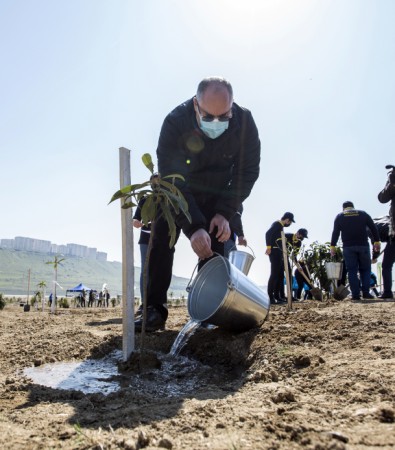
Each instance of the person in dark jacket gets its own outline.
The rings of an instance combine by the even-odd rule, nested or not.
[[[181,174],[185,181],[177,180],[176,185],[187,200],[191,222],[182,213],[176,217],[177,239],[181,229],[189,239],[192,248],[200,260],[199,268],[216,253],[224,255],[224,244],[230,237],[229,221],[242,203],[249,195],[259,175],[260,151],[260,142],[257,128],[250,111],[233,102],[233,92],[231,84],[222,77],[209,77],[199,83],[196,95],[175,108],[165,119],[160,134],[157,151],[159,173],[163,177],[173,174]],[[154,224],[154,235],[149,263],[149,276],[147,290],[147,313],[146,331],[155,331],[164,328],[168,313],[166,306],[168,289],[171,281],[174,252],[174,247],[169,249],[169,231],[167,222],[159,216]],[[135,330],[140,332],[142,325],[142,318],[135,321]]]
[[[265,237],[266,239],[266,253],[269,257],[271,266],[271,271],[267,287],[268,295],[272,304],[279,303],[284,303],[287,301],[281,293],[283,291],[284,265],[281,234],[284,227],[288,227],[294,222],[294,215],[290,212],[285,212],[281,219],[273,223],[266,233]]]
[[[391,202],[390,209],[390,224],[389,224],[387,236],[382,265],[382,270],[384,289],[380,298],[386,299],[387,298],[393,298],[392,283],[392,270],[395,260],[395,166],[386,166],[387,169],[391,169],[388,175],[388,179],[384,188],[378,195],[378,200],[382,203]]]
[[[287,242],[287,251],[293,267],[297,262],[297,257],[299,253],[304,239],[308,239],[308,230],[304,228],[299,228],[296,233],[285,233],[285,237]],[[302,274],[301,274],[297,268],[295,271],[295,278],[297,286],[295,292],[295,298],[292,300],[300,300],[305,280]],[[290,277],[292,274],[292,269],[290,261],[288,265]],[[284,284],[281,293],[282,296],[285,297],[284,288]],[[305,266],[300,264],[302,270],[305,270]]]
[[[363,299],[370,299],[375,298],[370,293],[371,260],[367,228],[371,231],[374,242],[373,247],[375,251],[380,251],[380,242],[378,230],[370,215],[363,211],[354,209],[354,204],[350,201],[343,202],[343,212],[339,214],[335,218],[331,241],[331,255],[334,256],[336,252],[335,248],[340,235],[343,243],[343,254],[348,274],[350,287],[353,299],[356,300],[360,299],[360,282],[362,286]],[[360,281],[358,278],[358,272],[360,276]]]

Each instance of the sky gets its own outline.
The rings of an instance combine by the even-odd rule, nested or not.
[[[148,180],[150,174],[141,161],[143,153],[150,153],[156,163],[156,147],[163,118],[176,106],[194,95],[199,81],[206,76],[222,75],[232,82],[236,102],[251,110],[259,131],[262,147],[260,176],[244,205],[243,224],[249,247],[256,257],[250,272],[251,280],[266,286],[270,271],[269,259],[265,254],[265,231],[287,211],[294,212],[296,223],[286,231],[308,228],[309,237],[305,244],[330,241],[334,218],[346,199],[375,217],[387,214],[389,206],[378,203],[377,194],[384,187],[387,177],[385,165],[395,163],[395,26],[395,3],[391,0],[189,0],[70,0],[63,2],[48,0],[0,0],[0,100],[1,206],[0,239],[23,236],[47,240],[57,244],[76,243],[107,252],[109,260],[122,261],[120,204],[108,202],[119,187],[119,146],[131,149],[131,181],[135,183]],[[174,275],[190,278],[197,261],[187,238],[181,236],[176,248]],[[139,265],[138,230],[134,233],[135,265]]]

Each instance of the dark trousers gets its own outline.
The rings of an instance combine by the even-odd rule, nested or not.
[[[360,293],[360,284],[361,282],[363,294],[368,294],[370,290],[371,259],[369,247],[367,246],[352,246],[343,248],[343,253],[348,273],[348,277],[351,291],[353,297],[359,297]],[[358,278],[358,271],[360,275],[360,281]]]
[[[162,217],[155,221],[151,230],[153,234],[152,248],[149,257],[149,272],[147,288],[147,306],[153,306],[163,315],[164,319],[167,319],[168,312],[165,306],[167,302],[167,292],[171,283],[175,246],[171,248],[169,246],[170,239],[169,234],[169,229],[167,223]],[[211,236],[211,247],[214,253],[224,254],[224,244],[219,242],[215,237],[216,229]],[[199,261],[199,270],[209,259]],[[180,233],[180,228],[176,226],[176,243]],[[212,216],[207,218],[208,224]]]
[[[271,271],[270,276],[268,282],[268,293],[270,300],[281,297],[281,292],[283,288],[284,272],[283,258],[282,251],[278,248],[273,248],[269,256],[270,261],[271,265]]]
[[[385,248],[384,253],[382,265],[382,274],[383,278],[384,290],[383,294],[387,295],[392,294],[392,268],[395,261],[395,240],[387,243]]]

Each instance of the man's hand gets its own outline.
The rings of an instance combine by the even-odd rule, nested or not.
[[[217,231],[216,236],[219,242],[226,242],[230,237],[231,231],[230,233],[230,228],[228,220],[225,219],[222,215],[218,214],[216,214],[212,219],[210,223],[209,232],[209,234],[213,232],[215,227],[217,227]]]
[[[238,239],[238,245],[247,246],[247,241],[244,236],[239,236]]]
[[[332,247],[331,245],[330,251],[331,257],[334,257],[336,253],[336,247]]]
[[[140,221],[136,219],[133,219],[133,226],[136,228],[141,228],[143,225],[144,224]]]
[[[381,243],[379,242],[375,242],[373,246],[373,251],[377,253],[380,253],[381,245]]]
[[[270,255],[271,253],[271,247],[267,247],[265,253],[266,255]]]
[[[211,249],[211,239],[208,233],[202,228],[196,231],[191,237],[190,240],[192,248],[197,255],[201,259],[206,259],[214,255]]]

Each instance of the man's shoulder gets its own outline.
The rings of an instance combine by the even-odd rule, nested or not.
[[[193,98],[190,98],[177,106],[168,114],[167,118],[171,118],[178,119],[190,113],[193,109]]]

